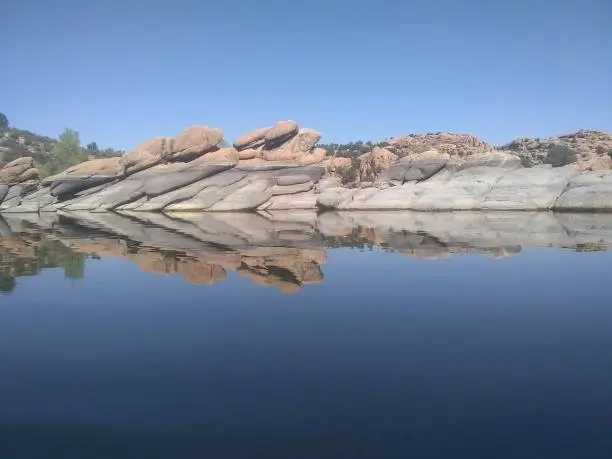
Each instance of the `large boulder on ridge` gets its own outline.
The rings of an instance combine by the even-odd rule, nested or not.
[[[295,161],[303,156],[311,153],[314,147],[321,138],[321,134],[313,129],[303,128],[296,133],[288,140],[281,144],[274,143],[270,144],[266,143],[261,152],[261,156],[268,161]],[[270,146],[275,145],[274,148]]]
[[[172,153],[172,138],[162,137],[156,137],[144,142],[133,149],[127,152],[121,157],[117,170],[117,175],[128,175],[148,168],[167,161]]]
[[[265,148],[270,149],[280,145],[290,139],[298,133],[299,126],[295,121],[289,120],[277,122],[274,126],[267,131],[265,135]]]
[[[267,133],[272,129],[269,127],[263,127],[265,128],[260,128],[243,135],[239,137],[234,141],[233,146],[239,151],[249,149],[254,149],[263,146]]]
[[[171,144],[171,157],[172,161],[180,161],[184,162],[192,160],[209,152],[217,150],[220,146],[223,140],[223,134],[221,129],[207,126],[192,126],[185,129],[174,138]]]

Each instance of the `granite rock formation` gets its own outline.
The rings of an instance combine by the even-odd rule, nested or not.
[[[612,168],[612,134],[593,130],[581,130],[576,132],[542,139],[522,137],[500,147],[502,151],[514,154],[520,157],[526,166],[532,166],[544,163],[552,149],[560,147],[574,153],[575,157],[572,159],[578,169],[582,171],[590,171],[607,170]]]
[[[248,211],[256,209],[315,208],[316,198],[313,190],[324,173],[325,150],[315,147],[321,136],[316,130],[300,128],[294,121],[281,121],[272,127],[259,129],[238,138],[232,148],[223,148],[223,137],[220,129],[207,126],[190,126],[173,138],[159,137],[146,141],[119,158],[97,159],[80,164],[41,182],[19,184],[27,175],[30,163],[9,164],[0,173],[11,179],[12,191],[8,192],[7,185],[0,188],[8,193],[1,204],[4,212],[32,212],[65,210],[98,212],[115,210],[144,211]]]
[[[496,151],[489,145],[468,134],[433,134],[396,138],[356,159],[326,157],[326,150],[317,146],[322,134],[312,129],[300,128],[295,121],[287,120],[239,136],[230,148],[225,146],[221,129],[207,126],[190,126],[174,137],[156,137],[139,145],[120,158],[97,159],[79,164],[40,182],[31,158],[21,158],[6,165],[0,172],[0,212],[41,212],[62,210],[72,212],[201,212],[307,210],[404,210],[437,211],[473,210],[502,211],[516,210],[527,211],[569,210],[612,211],[612,171],[582,171],[580,164],[556,167],[546,163],[526,168],[524,159],[504,151]],[[586,130],[582,138],[589,142],[595,134]]]
[[[545,211],[550,210],[595,211],[612,209],[612,171],[600,172],[580,172],[575,166],[553,167],[547,164],[525,169],[518,157],[500,152],[478,155],[472,155],[462,159],[431,151],[418,155],[412,155],[401,158],[380,174],[375,185],[360,188],[328,187],[317,195],[318,206],[324,209],[345,210],[405,210],[438,211],[473,210],[500,211],[516,210]]]
[[[419,135],[415,134],[406,136],[395,137],[383,143],[383,146],[399,157],[407,156],[424,152],[430,150],[436,150],[440,152],[454,157],[461,158],[477,154],[487,154],[493,152],[493,146],[479,139],[475,136],[470,134],[450,133],[441,133],[431,133]]]

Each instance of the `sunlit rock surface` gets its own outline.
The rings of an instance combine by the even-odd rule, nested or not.
[[[100,212],[115,211],[146,212],[243,212],[285,210],[389,211],[394,210],[433,211],[612,211],[612,171],[583,171],[574,165],[559,167],[544,165],[525,168],[517,155],[492,150],[472,136],[444,134],[425,136],[433,148],[412,154],[417,137],[399,138],[388,144],[393,151],[377,147],[353,161],[346,158],[326,158],[326,150],[317,146],[322,134],[313,129],[300,127],[296,121],[286,120],[240,135],[229,148],[219,128],[207,126],[189,126],[174,137],[157,137],[142,143],[119,158],[94,159],[72,167],[61,173],[40,181],[31,158],[20,158],[0,168],[0,213],[74,211]],[[337,172],[348,167],[358,168],[345,177],[356,177],[352,187],[342,186]]]

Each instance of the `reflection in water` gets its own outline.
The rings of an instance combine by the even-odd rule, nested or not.
[[[33,276],[38,274],[45,268],[63,267],[67,279],[81,279],[84,274],[86,255],[72,250],[60,241],[51,239],[43,235],[16,235],[0,238],[0,292],[9,293],[14,290],[16,283],[15,279],[22,276]]]
[[[44,268],[63,267],[67,278],[76,279],[82,278],[87,257],[121,257],[131,260],[146,272],[178,274],[191,283],[209,285],[226,279],[228,269],[259,284],[273,286],[284,292],[297,292],[303,285],[324,281],[321,266],[326,260],[326,249],[338,247],[369,248],[378,247],[425,259],[440,259],[454,254],[479,253],[494,258],[512,256],[529,247],[559,247],[582,251],[606,250],[612,241],[612,216],[591,214],[497,213],[332,212],[319,215],[309,212],[276,212],[261,214],[249,213],[179,214],[174,215],[135,213],[81,213],[6,215],[0,219],[0,291],[6,293],[14,290],[17,277],[39,274]]]

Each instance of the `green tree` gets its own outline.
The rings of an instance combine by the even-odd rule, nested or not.
[[[59,141],[54,144],[49,160],[45,163],[40,165],[39,169],[43,177],[59,173],[74,165],[88,160],[88,151],[81,147],[79,133],[72,129],[66,129],[59,137]]]
[[[95,154],[99,152],[99,149],[96,142],[91,142],[86,146],[87,150]]]
[[[9,122],[7,116],[3,113],[0,112],[0,128],[8,128],[9,126]]]

